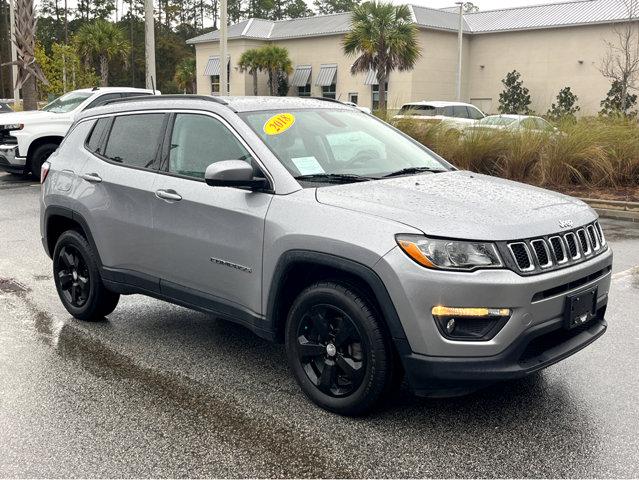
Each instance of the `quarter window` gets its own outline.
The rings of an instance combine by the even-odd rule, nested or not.
[[[99,118],[96,122],[90,134],[86,144],[86,148],[92,152],[99,154],[102,154],[103,144],[104,137],[108,130],[109,125],[111,120],[110,118]]]
[[[226,160],[242,160],[252,162],[252,157],[235,136],[220,121],[207,115],[191,114],[177,114],[174,123],[171,139],[171,148],[169,156],[168,172],[200,179],[204,178],[205,171],[210,164]]]
[[[111,161],[134,167],[149,168],[153,165],[162,138],[165,115],[161,113],[148,114],[126,115],[115,117],[105,150],[104,156]]]
[[[457,118],[465,118],[465,119],[469,118],[468,109],[464,106],[454,106],[453,109],[453,116]]]

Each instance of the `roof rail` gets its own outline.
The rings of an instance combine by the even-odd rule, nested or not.
[[[339,100],[331,98],[325,97],[311,96],[309,97],[305,97],[308,98],[323,101],[334,103],[337,103],[346,106],[351,106]]]
[[[110,100],[105,103],[105,105],[109,105],[119,103],[145,101],[177,100],[195,100],[206,101],[228,106],[231,110],[235,111],[226,100],[213,96],[189,94],[169,94],[165,95],[147,95],[133,96]]]

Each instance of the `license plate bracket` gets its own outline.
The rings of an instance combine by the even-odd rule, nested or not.
[[[596,315],[597,287],[566,296],[566,304],[564,314],[564,328],[569,329],[575,328],[589,322]]]

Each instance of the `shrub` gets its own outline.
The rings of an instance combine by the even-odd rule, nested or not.
[[[501,80],[504,86],[504,90],[499,97],[499,112],[503,114],[530,114],[531,112],[529,107],[531,103],[531,98],[528,88],[524,87],[521,79],[521,75],[516,69],[507,74],[505,79]]]
[[[639,182],[639,127],[636,121],[623,117],[566,119],[559,124],[560,134],[501,131],[485,133],[475,132],[462,135],[452,134],[450,128],[442,124],[434,124],[417,120],[404,120],[394,123],[398,128],[451,162],[459,168],[547,187],[561,187],[582,186],[603,188],[636,187]]]
[[[574,120],[576,113],[581,109],[577,105],[578,97],[572,92],[570,87],[566,87],[559,91],[557,98],[557,104],[553,103],[550,110],[547,112],[547,116],[552,120],[559,121],[566,119]]]

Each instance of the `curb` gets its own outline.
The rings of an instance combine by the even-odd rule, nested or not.
[[[601,217],[635,222],[639,222],[639,202],[628,202],[608,200],[582,198],[580,199],[590,205]]]

